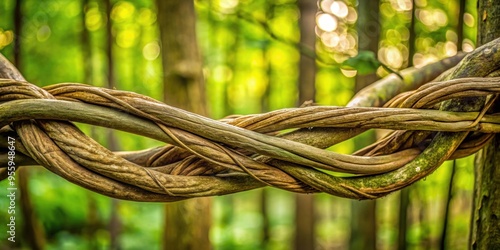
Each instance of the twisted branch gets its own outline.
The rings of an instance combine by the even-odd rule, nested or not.
[[[482,77],[495,74],[498,67],[498,39],[469,54],[458,65],[434,82],[428,82],[438,75],[426,73],[430,68],[402,70],[403,80],[392,76],[376,83],[356,96],[347,107],[333,107],[315,106],[277,110],[269,113],[230,117],[217,121],[175,108],[148,97],[131,92],[107,89],[72,83],[65,83],[39,88],[25,81],[11,65],[1,60],[0,76],[8,79],[0,79],[0,163],[4,168],[7,137],[17,138],[17,165],[36,163],[76,184],[111,197],[140,201],[174,201],[186,198],[227,194],[257,188],[268,185],[294,192],[324,192],[334,195],[357,199],[376,198],[402,188],[428,175],[446,160],[462,157],[475,153],[491,138],[491,134],[500,132],[500,115],[487,113],[500,89],[500,77]],[[164,142],[166,146],[134,152],[112,152],[85,135],[70,122],[78,122],[130,132]],[[393,133],[370,146],[352,155],[345,155],[322,149],[373,128],[393,129]],[[443,72],[461,59],[461,55],[437,64]],[[0,177],[5,178],[5,169],[0,168]],[[387,107],[381,108],[361,106],[376,106],[385,103]],[[395,97],[399,91],[415,89]],[[486,96],[491,100],[484,105]],[[487,63],[479,66],[478,61]]]

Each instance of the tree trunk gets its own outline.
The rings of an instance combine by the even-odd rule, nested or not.
[[[295,216],[295,249],[315,249],[315,216],[314,195],[308,194],[295,194],[296,207]],[[301,54],[300,58],[299,79],[299,106],[308,101],[314,101],[315,97],[315,82],[316,70],[315,59]],[[299,0],[298,5],[301,13],[299,22],[300,30],[300,39],[302,44],[314,49],[316,41],[315,26],[315,17],[317,10],[317,2],[309,0]]]
[[[92,85],[93,83],[94,72],[92,62],[92,54],[91,35],[85,24],[86,20],[86,16],[89,6],[89,0],[83,0],[82,5],[82,9],[81,24],[82,28],[81,35],[82,57],[82,61],[84,76],[83,83]],[[96,237],[98,230],[103,224],[99,217],[98,209],[97,205],[96,194],[90,191],[87,191],[87,207],[88,213],[86,219],[86,226],[83,230],[83,233],[90,249],[94,249],[98,248],[98,241]],[[97,138],[98,134],[96,126],[92,126],[90,129],[91,138]]]
[[[402,250],[406,249],[406,243],[408,223],[408,210],[410,206],[410,198],[409,200],[410,189],[412,189],[412,186],[403,188],[400,192],[399,212],[398,231],[398,249]],[[412,12],[409,30],[409,35],[408,48],[409,52],[408,59],[408,67],[413,67],[413,59],[415,52],[415,44],[416,40],[415,27],[416,18],[415,13],[415,1],[412,1]]]
[[[110,89],[117,88],[115,76],[114,58],[113,47],[113,40],[112,26],[111,13],[113,5],[111,0],[104,0],[104,5],[106,12],[107,17],[105,41],[106,45],[107,69],[107,82],[106,87]],[[120,241],[120,237],[122,226],[121,219],[118,212],[120,204],[120,201],[116,199],[111,199],[111,213],[109,222],[108,227],[110,235],[110,249],[121,249]],[[118,140],[114,131],[110,129],[106,129],[106,133],[107,137],[106,141],[108,149],[115,151],[119,150],[118,145]]]
[[[375,249],[376,245],[376,200],[366,200],[364,201],[351,201],[351,226],[350,249]],[[379,18],[379,0],[375,1],[360,1],[358,7],[359,16],[358,23],[359,36],[358,41],[358,49],[371,51],[378,54],[378,45],[380,38],[380,30],[381,28]],[[376,81],[378,78],[376,73],[365,75],[357,75],[355,89],[356,92]],[[355,138],[354,141],[356,148],[362,148],[371,142],[375,141],[375,135],[373,131],[361,138]]]
[[[208,235],[211,221],[210,199],[205,198],[196,199],[190,200],[167,204],[165,206],[165,228],[163,240],[163,249],[168,249],[172,250],[177,249],[196,250],[211,249],[210,243]]]
[[[31,194],[29,190],[29,177],[34,170],[28,167],[24,167],[17,171],[19,192],[20,194],[20,206],[23,218],[23,233],[24,239],[29,245],[30,249],[44,249],[45,245],[45,232],[42,225],[36,216],[32,201]],[[22,6],[25,1],[17,0],[14,9],[14,33],[16,34],[16,38],[14,41],[14,64],[20,72],[22,68],[21,51],[21,43],[23,20]],[[25,80],[23,79],[15,79],[18,80]]]
[[[196,38],[196,18],[193,0],[186,1],[178,0],[172,0],[166,1],[158,0],[158,17],[160,28],[161,43],[163,51],[162,56],[163,62],[164,84],[164,100],[167,104],[203,115],[207,115],[201,57]]]
[[[451,219],[451,211],[452,209],[451,202],[455,195],[454,186],[457,178],[456,163],[455,159],[453,162],[448,188],[448,193],[446,203],[445,203],[443,227],[440,239],[440,249],[445,249],[447,245],[447,236],[449,228],[449,222]],[[463,31],[464,30],[463,23],[464,25],[463,17],[465,13],[466,0],[460,0],[459,5],[458,18],[459,16],[457,27],[457,51],[462,51]]]
[[[376,56],[378,52],[378,45],[380,38],[380,30],[381,28],[379,18],[379,0],[373,1],[360,1],[358,7],[359,16],[358,23],[358,48],[360,51],[364,50],[368,50],[374,52]],[[357,92],[361,89],[378,80],[378,76],[374,73],[364,75],[356,75],[356,87],[355,92]]]
[[[263,188],[260,193],[260,212],[262,216],[262,227],[261,248],[265,249],[269,248],[268,245],[271,238],[270,222],[270,218],[267,207],[268,205],[269,193],[267,188]],[[271,43],[266,43],[262,50],[262,56],[266,66],[267,83],[263,94],[261,98],[261,113],[269,112],[271,100],[270,99],[272,80],[273,67],[272,66],[269,54],[269,50]],[[266,21],[268,22],[273,19],[274,15],[275,7],[275,1],[268,1],[265,6],[266,10]]]
[[[207,115],[206,108],[201,58],[196,37],[196,15],[193,1],[175,0],[168,1],[158,0],[157,4],[161,38],[164,80],[164,102],[170,105],[203,115]],[[163,249],[210,249],[209,232],[211,221],[211,198],[199,198],[165,205],[165,223]]]
[[[491,142],[478,153],[476,157],[475,172],[475,184],[474,197],[473,216],[471,226],[471,236],[470,243],[472,249],[500,249],[500,170],[498,166],[500,166],[500,135],[495,135]],[[481,45],[500,37],[500,5],[493,0],[478,0],[478,29],[477,46]],[[497,113],[500,109],[500,102],[498,100],[493,107]]]
[[[295,237],[295,249],[299,250],[302,249],[315,249],[315,226],[314,199],[314,195],[302,194],[296,194],[296,205],[295,222],[296,226]]]
[[[299,0],[298,4],[300,11],[300,17],[299,21],[300,31],[300,43],[314,50],[316,42],[315,25],[315,17],[317,10],[317,5],[316,1],[306,0]],[[299,101],[298,106],[302,105],[306,101],[311,101],[315,99],[315,84],[316,68],[315,59],[307,56],[301,53],[300,57],[299,86]]]
[[[20,196],[21,209],[23,217],[23,231],[25,239],[29,245],[31,249],[45,249],[45,231],[42,225],[36,216],[31,197],[31,193],[29,191],[29,177],[34,169],[30,169],[29,167],[24,167],[17,170],[18,176],[18,181]]]

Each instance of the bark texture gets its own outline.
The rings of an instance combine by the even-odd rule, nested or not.
[[[201,56],[198,46],[196,32],[196,18],[194,1],[174,0],[166,1],[158,0],[157,4],[161,38],[164,80],[164,101],[168,104],[189,111],[203,115],[207,115],[205,98]],[[194,200],[189,200],[165,205],[165,214],[164,249],[210,249],[209,234],[211,215],[210,209],[211,203],[210,198],[201,198]]]
[[[296,226],[294,243],[295,249],[315,249],[315,215],[314,196],[309,194],[296,194],[295,200],[296,204],[295,219],[295,226]],[[317,5],[316,1],[304,0],[299,0],[298,5],[300,12],[299,26],[300,28],[300,39],[302,44],[314,50],[316,41],[315,26],[315,18],[317,10]],[[299,65],[299,106],[308,101],[314,101],[315,97],[315,82],[316,70],[315,59],[301,53]]]
[[[196,32],[196,18],[194,6],[194,1],[171,0],[167,1],[157,0],[158,12],[158,19],[160,27],[160,34],[161,38],[164,80],[164,100],[167,104],[203,115],[206,115],[204,85],[200,52],[198,46]]]
[[[495,135],[491,142],[478,154],[476,159],[474,200],[471,236],[471,249],[500,249],[500,151],[500,135]],[[478,0],[478,46],[491,41],[500,36],[500,6],[495,0]],[[497,101],[494,108],[496,111],[500,110],[500,103]],[[497,51],[491,51],[493,54]]]

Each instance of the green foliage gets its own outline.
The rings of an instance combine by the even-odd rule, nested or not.
[[[373,73],[375,73],[378,68],[382,65],[380,61],[378,61],[374,52],[370,51],[359,51],[357,55],[348,59],[342,63],[342,66],[357,70],[359,75],[365,75]]]

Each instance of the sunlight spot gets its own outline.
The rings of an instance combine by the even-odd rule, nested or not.
[[[102,16],[101,12],[99,12],[98,8],[91,8],[86,12],[85,19],[85,24],[87,29],[91,31],[94,31],[99,29],[103,23]]]
[[[347,6],[344,2],[340,1],[334,1],[331,6],[330,8],[332,13],[338,17],[343,18],[345,18],[348,14],[349,11]]]
[[[416,0],[415,2],[416,6],[421,7],[426,7],[427,5],[427,0]]]
[[[463,42],[462,46],[462,50],[465,52],[469,52],[473,51],[475,47],[474,48],[473,42],[469,39],[465,39]]]
[[[124,48],[129,48],[136,44],[138,35],[138,33],[135,28],[129,27],[131,28],[121,31],[119,31],[116,37],[116,42],[119,47]]]
[[[425,37],[427,38],[417,38],[416,40],[416,44],[425,48],[430,48],[434,47],[436,42],[431,38],[429,37]]]
[[[356,10],[353,7],[349,7],[348,14],[346,18],[346,22],[351,24],[357,22],[355,21],[359,18],[358,17]]]
[[[380,6],[380,13],[384,16],[385,16],[389,18],[394,16],[396,12],[394,10],[390,3],[382,3]]]
[[[356,47],[357,39],[357,34],[356,37],[352,34],[348,33],[346,36],[348,43],[349,41],[348,48],[349,49],[354,49]]]
[[[160,47],[157,41],[154,41],[147,44],[143,47],[143,55],[146,60],[152,61],[156,59],[159,56],[160,52]]]
[[[348,35],[344,34],[343,33],[340,37],[340,40],[338,46],[338,50],[342,52],[348,50],[350,47],[350,39],[348,39]]]
[[[430,12],[431,11],[425,10],[421,10],[417,9],[415,13],[417,17],[424,25],[428,26],[432,25],[432,16]]]
[[[50,36],[51,34],[51,30],[49,26],[47,25],[42,25],[38,30],[36,35],[37,39],[39,42],[43,42],[47,40]]]
[[[397,47],[393,46],[387,46],[389,47],[384,47],[379,50],[379,55],[378,55],[381,61],[389,66],[389,67],[398,69],[402,67],[403,61],[403,56],[401,52]]]
[[[445,12],[439,9],[425,10],[427,9],[421,10],[416,9],[418,10],[415,12],[417,17],[430,31],[434,31],[441,27],[447,26],[448,22],[448,18]]]
[[[401,34],[395,29],[388,29],[386,32],[386,38],[392,42],[393,44],[397,44],[401,42],[402,38],[401,39]]]
[[[331,13],[331,5],[333,4],[334,0],[323,0],[322,2],[321,0],[320,6],[321,10],[322,10],[326,12]]]
[[[118,22],[122,22],[128,19],[133,15],[135,11],[135,7],[132,3],[124,1],[115,4],[111,12],[111,17],[114,21]]]
[[[156,14],[154,12],[147,8],[144,8],[140,10],[138,18],[138,22],[141,24],[146,26],[154,24],[157,18]]]
[[[433,17],[435,24],[441,27],[442,27],[446,26],[448,22],[448,18],[445,12],[440,9],[436,9],[433,13]]]
[[[13,32],[10,30],[2,31],[4,30],[0,29],[0,49],[1,49],[9,45],[13,41],[14,37]]]
[[[213,79],[218,82],[228,82],[232,80],[233,76],[233,72],[230,67],[229,67],[226,65],[218,65],[214,67],[212,71],[213,73]]]
[[[64,7],[66,17],[75,17],[80,14],[81,10],[80,5],[80,3],[76,1],[75,1],[67,3]]]
[[[465,13],[464,16],[463,15],[465,25],[469,27],[474,27],[475,21],[473,15],[469,13]]]
[[[351,78],[357,75],[357,70],[352,70],[342,69],[341,67],[341,71],[343,75],[349,78]]]
[[[326,32],[322,34],[321,34],[320,38],[321,38],[322,43],[329,47],[336,47],[339,43],[340,39],[339,35],[335,32]]]
[[[328,14],[321,14],[316,17],[318,27],[322,30],[328,32],[334,31],[337,27],[337,22],[336,18]]]
[[[419,165],[418,168],[417,166],[415,170],[417,171],[415,172],[420,172],[421,169]]]
[[[448,41],[445,44],[445,50],[446,56],[450,57],[451,56],[455,56],[453,55],[457,54],[457,46],[454,42]]]
[[[221,0],[219,6],[223,9],[230,10],[235,8],[239,3],[239,1],[237,0]]]
[[[401,12],[402,11],[407,11],[411,10],[413,6],[412,5],[412,1],[410,0],[395,0],[391,2],[394,9]]]
[[[451,41],[455,43],[458,41],[458,36],[456,32],[450,29],[446,31],[446,40]]]
[[[408,41],[410,36],[410,33],[408,28],[406,27],[398,27],[398,29],[397,30],[401,38],[401,40],[406,41]]]

